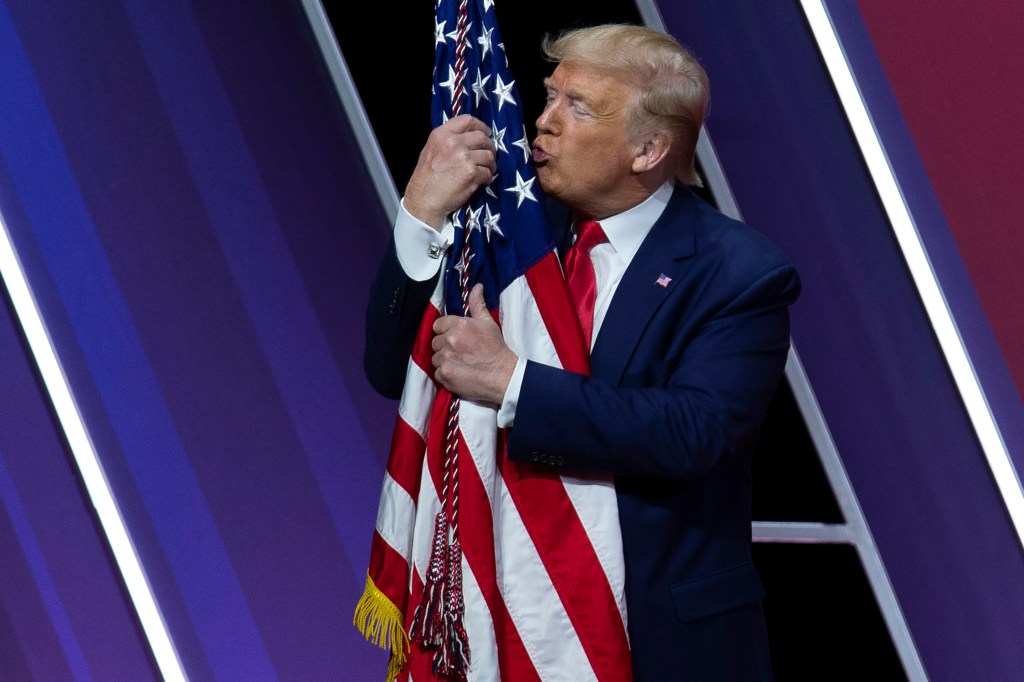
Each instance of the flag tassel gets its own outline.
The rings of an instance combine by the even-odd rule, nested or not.
[[[470,657],[469,645],[464,623],[465,604],[462,589],[462,553],[458,539],[449,543],[449,525],[445,514],[442,510],[435,519],[435,527],[431,554],[421,602],[416,608],[410,630],[410,639],[427,649],[435,649],[432,665],[434,674],[451,680],[465,680],[469,671]]]
[[[353,623],[367,640],[386,650],[390,648],[390,658],[388,666],[386,682],[393,682],[404,668],[408,659],[409,643],[403,624],[402,612],[385,594],[378,589],[368,573],[364,592],[356,606]]]
[[[435,525],[430,558],[421,600],[415,611],[410,631],[410,639],[427,647],[437,647],[443,644],[442,628],[443,620],[443,591],[446,577],[445,554],[448,537],[448,525],[446,515],[441,510],[435,518]]]
[[[443,626],[444,644],[434,657],[434,673],[457,680],[466,679],[469,670],[470,656],[468,638],[464,624],[464,600],[461,588],[462,584],[461,562],[462,554],[459,542],[455,541],[448,547],[447,566],[447,577],[445,582],[444,597],[445,610]]]

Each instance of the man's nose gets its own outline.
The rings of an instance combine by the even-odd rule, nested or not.
[[[558,117],[556,105],[550,102],[545,107],[535,123],[538,133],[556,134],[558,127]]]

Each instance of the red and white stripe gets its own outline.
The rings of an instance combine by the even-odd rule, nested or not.
[[[495,410],[463,400],[460,407],[459,532],[462,548],[466,627],[471,655],[470,682],[586,681],[615,682],[631,680],[624,594],[624,567],[614,488],[610,478],[580,474],[559,477],[553,469],[506,461],[503,432],[497,429]],[[371,554],[370,575],[377,587],[404,613],[407,630],[419,600],[430,555],[435,516],[442,508],[444,422],[451,395],[433,382],[431,365],[431,326],[440,314],[442,293],[439,285],[425,314],[409,365],[382,493]],[[554,366],[586,372],[587,354],[574,320],[575,312],[553,253],[501,292],[499,320],[507,343],[519,356]],[[414,644],[407,668],[399,678],[421,682],[437,679],[431,671],[432,653],[421,653]]]

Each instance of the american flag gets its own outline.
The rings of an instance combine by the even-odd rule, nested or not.
[[[624,569],[614,487],[610,478],[580,473],[559,476],[555,470],[505,460],[505,432],[497,427],[495,410],[453,396],[432,379],[431,326],[441,314],[466,314],[468,290],[482,281],[488,306],[500,322],[507,345],[521,357],[588,374],[588,352],[554,248],[531,162],[520,102],[495,19],[493,0],[438,0],[436,7],[432,122],[435,127],[461,112],[472,114],[490,126],[497,153],[497,176],[454,215],[455,237],[436,290],[424,316],[408,367],[373,537],[366,590],[356,610],[355,623],[371,640],[392,651],[387,680],[467,679],[471,681],[589,680],[618,681],[631,679],[624,593]]]

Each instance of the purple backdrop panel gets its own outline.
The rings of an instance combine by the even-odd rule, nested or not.
[[[0,626],[0,679],[123,679],[144,680],[156,678],[149,651],[123,593],[121,580],[109,557],[105,540],[99,532],[91,510],[83,500],[77,474],[65,449],[5,301],[0,298],[0,428],[0,601],[5,626]]]
[[[1024,306],[1024,277],[1020,276],[1024,253],[1020,232],[1024,211],[1020,185],[1024,152],[1024,129],[1019,125],[1024,109],[1019,84],[1024,73],[1024,48],[1018,32],[1024,21],[1024,7],[1014,2],[964,3],[932,3],[919,0],[896,3],[860,0],[844,4],[859,7],[899,104],[924,163],[976,287],[978,297],[988,315],[1020,393],[1024,393]]]
[[[663,3],[659,5],[668,29],[696,52],[710,73],[713,105],[707,126],[746,220],[775,239],[795,262],[804,282],[804,293],[793,309],[793,338],[877,542],[927,669],[951,678],[1006,676],[1024,667],[1024,655],[1012,635],[1024,627],[1024,558],[933,334],[798,5],[727,2]]]
[[[1004,205],[1008,198],[1005,189],[992,195],[998,220],[990,221],[987,211],[953,230],[928,173],[945,176],[946,192],[982,192],[986,181],[963,183],[962,176],[977,177],[992,170],[1001,174],[1000,183],[1015,175],[1006,171],[1003,154],[1013,147],[1011,135],[989,141],[986,146],[958,140],[956,154],[949,154],[947,146],[956,135],[969,135],[971,125],[950,123],[947,112],[937,113],[942,106],[960,110],[946,98],[940,103],[935,101],[939,94],[935,82],[960,73],[942,67],[929,57],[888,65],[895,79],[909,86],[916,78],[932,82],[923,93],[908,93],[913,100],[901,106],[912,106],[928,128],[924,141],[932,143],[929,166],[941,158],[944,169],[926,169],[883,66],[860,11],[855,3],[839,2],[829,4],[829,13],[839,34],[878,133],[887,153],[960,333],[1017,471],[1024,471],[1024,403],[1013,373],[1024,374],[1024,353],[1012,326],[1021,324],[1019,297],[1012,290],[1024,281],[1019,275],[1019,259],[1013,260],[1014,250],[1006,248],[1006,230],[1015,231],[1017,223],[1007,216],[1020,208],[1019,195],[1013,192],[1012,206]],[[880,16],[875,17],[889,42],[890,57],[900,57],[892,41],[937,40],[934,29],[947,23],[949,18],[932,23],[936,13],[930,12],[928,22],[908,21],[904,4],[883,6],[867,2]],[[943,59],[964,58],[962,50],[996,59],[1004,57],[995,46],[975,36],[974,41],[962,36],[940,55]],[[970,214],[978,202],[949,199],[958,205],[952,219],[959,220],[965,212]],[[921,55],[939,53],[922,49],[906,51]],[[1001,327],[999,342],[993,326]],[[968,269],[971,258],[981,258]],[[989,24],[997,20],[991,15],[986,18]],[[971,248],[959,248],[967,240]],[[897,29],[899,39],[888,31]]]
[[[51,3],[12,3],[0,26],[5,53],[0,154],[10,173],[0,178],[1,207],[186,669],[195,679],[363,679],[380,673],[384,661],[350,624],[362,585],[394,406],[370,394],[361,372],[362,313],[372,265],[382,251],[389,230],[299,4],[157,3],[125,2],[78,9]]]

